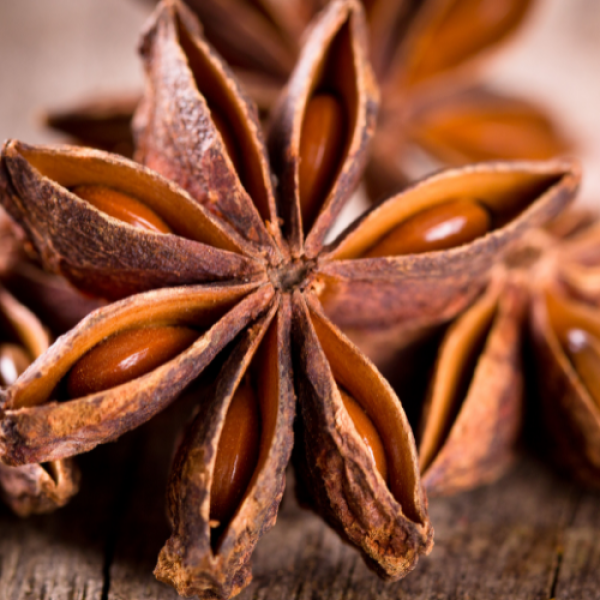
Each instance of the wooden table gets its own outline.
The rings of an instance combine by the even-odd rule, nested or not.
[[[535,458],[522,459],[509,475],[494,485],[451,498],[434,499],[429,503],[436,541],[433,552],[402,583],[383,583],[367,569],[356,551],[345,544],[316,516],[297,507],[290,483],[276,526],[258,545],[254,559],[254,583],[239,596],[244,600],[360,600],[371,599],[452,600],[533,599],[590,600],[600,598],[600,494],[586,492],[555,474]],[[183,400],[144,427],[79,459],[84,475],[81,493],[65,508],[52,515],[22,520],[0,507],[0,600],[164,600],[178,598],[172,589],[156,581],[151,573],[159,550],[169,534],[164,505],[164,493],[171,447],[177,428],[189,417],[190,400]]]

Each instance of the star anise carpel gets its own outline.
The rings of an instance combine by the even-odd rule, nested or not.
[[[12,289],[29,300],[31,296],[24,292],[30,282],[35,281],[37,291],[45,295],[50,291],[62,294],[61,299],[73,315],[85,316],[85,307],[82,311],[77,292],[70,293],[70,286],[40,271],[28,263],[20,250],[19,237],[6,214],[1,211],[0,218],[0,387],[10,386],[30,364],[49,347],[51,339],[48,329],[44,326],[36,314],[16,298],[8,288]],[[0,463],[0,497],[15,512],[21,516],[52,511],[68,502],[79,489],[79,472],[72,458],[42,464],[29,464],[17,467],[10,467]],[[45,305],[47,317],[55,317],[49,306]]]
[[[406,2],[402,0],[372,0],[363,3],[370,31],[369,52],[382,93],[381,107],[366,176],[367,190],[372,199],[379,200],[399,191],[408,182],[442,165],[458,166],[481,160],[547,159],[570,152],[571,144],[557,123],[539,106],[529,100],[492,89],[483,83],[480,74],[487,63],[523,25],[537,2],[514,0],[428,0],[421,2]],[[293,67],[309,22],[328,2],[289,0],[285,2],[234,0],[188,0],[186,4],[202,21],[202,34],[228,62],[266,119]],[[108,99],[100,99],[50,116],[49,124],[95,147],[131,146],[130,133],[114,126],[123,123],[123,108],[130,98],[117,99],[113,108]],[[116,135],[112,142],[106,138],[112,129]],[[107,127],[98,128],[104,113]]]
[[[598,271],[599,231],[596,219],[584,211],[574,211],[562,215],[547,227],[533,231],[519,241],[494,269],[486,289],[444,332],[437,346],[435,361],[424,398],[424,406],[417,435],[421,476],[428,495],[456,493],[497,479],[512,462],[522,441],[522,427],[526,412],[530,414],[526,443],[540,437],[544,443],[542,449],[571,476],[587,487],[599,486],[600,388],[597,368],[600,364]],[[398,386],[400,393],[411,383],[407,376]],[[430,361],[422,353],[418,358],[427,365]]]
[[[332,1],[310,28],[298,62],[274,112],[267,144],[263,140],[257,109],[225,63],[205,39],[193,14],[178,0],[161,2],[143,36],[141,51],[146,73],[146,92],[135,119],[137,163],[96,150],[6,143],[1,154],[0,198],[46,269],[62,275],[80,289],[114,301],[90,314],[43,353],[1,396],[0,458],[12,466],[70,458],[142,424],[176,399],[217,356],[224,362],[210,395],[198,399],[198,412],[182,438],[173,463],[167,500],[173,532],[160,554],[155,574],[185,595],[231,597],[251,581],[249,561],[256,542],[274,523],[285,485],[285,469],[293,449],[301,495],[347,540],[359,548],[369,565],[384,578],[399,579],[432,547],[432,534],[413,435],[399,399],[373,364],[337,326],[360,332],[384,328],[389,335],[421,330],[453,317],[468,306],[489,281],[493,268],[525,234],[557,216],[572,198],[578,178],[577,167],[567,161],[491,163],[441,173],[419,183],[369,211],[329,245],[324,240],[362,175],[377,118],[378,90],[367,57],[366,25],[361,4],[354,0]]]

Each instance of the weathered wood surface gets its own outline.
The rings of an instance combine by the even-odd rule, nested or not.
[[[260,542],[255,555],[253,585],[239,596],[244,600],[344,600],[373,599],[450,600],[465,599],[590,600],[600,598],[600,495],[585,491],[559,477],[534,458],[523,459],[510,474],[497,484],[452,498],[431,500],[431,513],[436,532],[435,550],[402,583],[383,583],[368,570],[355,550],[342,543],[317,517],[298,508],[289,488],[276,527]],[[164,492],[172,444],[177,426],[188,419],[193,399],[184,402],[117,443],[96,450],[79,460],[84,472],[83,492],[66,508],[53,515],[21,520],[0,507],[0,600],[172,600],[178,597],[169,587],[155,581],[152,574],[156,556],[169,531],[164,512]]]

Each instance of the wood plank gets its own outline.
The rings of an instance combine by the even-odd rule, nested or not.
[[[133,465],[130,460],[121,460],[121,453],[130,453],[130,447],[135,438],[135,434],[124,439],[118,447],[114,445],[107,446],[80,458],[79,463],[83,471],[82,489],[77,497],[66,507],[53,514],[21,519],[11,514],[7,508],[0,506],[0,600],[35,600],[39,599],[66,600],[101,600],[105,591],[106,548],[113,533],[114,514],[120,501],[121,490],[127,478],[126,473]]]
[[[569,524],[562,537],[560,562],[557,571],[557,579],[555,589],[557,600],[567,600],[571,598],[581,600],[597,600],[600,596],[600,493],[580,493]]]
[[[356,551],[344,544],[315,515],[299,509],[292,494],[288,491],[276,527],[259,543],[254,559],[254,583],[239,596],[241,600],[317,599],[332,600],[409,598],[414,599],[499,598],[548,599],[552,591],[563,538],[573,535],[570,526],[575,508],[581,502],[582,492],[559,478],[534,460],[530,459],[521,464],[504,480],[492,486],[453,498],[434,499],[431,503],[432,518],[436,529],[436,546],[431,556],[421,561],[415,572],[399,583],[383,583],[366,568]],[[140,470],[134,494],[111,571],[110,600],[118,600],[140,596],[157,600],[177,598],[171,589],[153,580],[151,573],[158,550],[166,537],[162,508],[152,502],[152,506],[139,505],[140,498],[155,498],[164,477],[151,476],[153,468],[157,471],[164,458],[151,451],[149,464]],[[600,536],[600,503],[590,499],[587,508],[591,518],[599,520],[589,537]],[[595,558],[594,553],[585,555],[589,558],[588,586],[600,588],[600,573],[596,574],[591,567]],[[575,579],[579,581],[580,571],[574,570]],[[568,592],[563,598],[578,598]]]

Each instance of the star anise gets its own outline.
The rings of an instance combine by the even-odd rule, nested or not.
[[[71,458],[50,461],[43,464],[26,464],[15,468],[0,463],[0,496],[19,516],[27,516],[34,513],[48,512],[66,504],[78,490],[79,472]],[[49,335],[36,316],[17,300],[6,290],[0,286],[0,321],[2,325],[0,340],[0,385],[5,386],[14,383],[19,375],[41,354],[50,346]]]
[[[596,217],[583,210],[564,214],[549,226],[530,233],[493,269],[488,287],[469,308],[452,323],[439,341],[435,365],[430,376],[418,439],[421,478],[428,495],[456,493],[497,479],[511,463],[516,453],[526,411],[532,415],[534,437],[542,437],[555,461],[586,486],[600,487],[600,266],[600,228]],[[418,350],[416,360],[428,366],[427,347]],[[408,391],[413,383],[407,375],[399,384],[399,389]],[[414,346],[407,349],[407,353],[415,352]]]
[[[0,177],[1,200],[26,233],[45,268],[61,274],[82,289],[117,301],[92,313],[38,358],[2,396],[0,455],[4,464],[19,465],[62,459],[86,451],[143,423],[169,404],[218,356],[225,362],[210,397],[198,398],[198,412],[176,451],[168,495],[173,534],[161,552],[155,575],[184,594],[227,597],[240,591],[251,579],[249,560],[257,539],[274,524],[294,439],[299,492],[345,539],[359,548],[370,566],[385,578],[396,579],[406,574],[433,543],[412,433],[399,400],[375,367],[324,314],[322,299],[349,324],[387,323],[390,329],[424,327],[452,317],[468,305],[488,279],[490,270],[526,232],[555,217],[572,199],[577,174],[567,162],[487,164],[439,174],[384,202],[355,223],[330,246],[323,241],[361,176],[376,118],[377,90],[367,59],[366,30],[361,4],[353,0],[332,1],[313,26],[274,116],[267,155],[256,110],[226,65],[202,37],[195,17],[177,0],[160,3],[140,46],[147,73],[147,91],[136,118],[139,164],[95,150],[34,146],[12,141],[3,147]],[[432,237],[431,218],[438,224]]]
[[[26,260],[21,251],[19,236],[6,214],[1,210],[0,216],[0,386],[5,387],[14,383],[20,374],[51,345],[49,333],[35,313],[30,310],[32,304],[56,327],[67,325],[72,326],[93,308],[98,307],[98,302],[84,299],[62,279],[42,272]],[[72,458],[48,462],[44,465],[29,464],[18,467],[10,467],[0,463],[0,497],[20,516],[51,511],[67,503],[78,490],[79,473]],[[27,299],[28,307],[20,302],[11,292]],[[58,301],[61,305],[57,311],[53,301]]]
[[[382,92],[382,104],[366,175],[367,189],[372,199],[380,199],[398,191],[410,180],[437,165],[461,165],[476,161],[498,159],[544,159],[563,154],[569,150],[570,144],[557,126],[541,108],[526,100],[501,94],[481,85],[477,73],[485,59],[515,33],[535,4],[533,0],[426,0],[419,2],[396,0],[372,0],[364,3],[370,29],[370,54]],[[245,88],[265,115],[270,111],[294,64],[301,45],[300,40],[311,17],[327,4],[326,0],[273,2],[269,0],[187,0],[187,4],[201,18],[204,36],[233,67]],[[111,104],[108,98],[49,116],[50,125],[97,147],[131,147],[130,134],[123,126],[128,99]],[[114,132],[116,138],[106,140]]]

